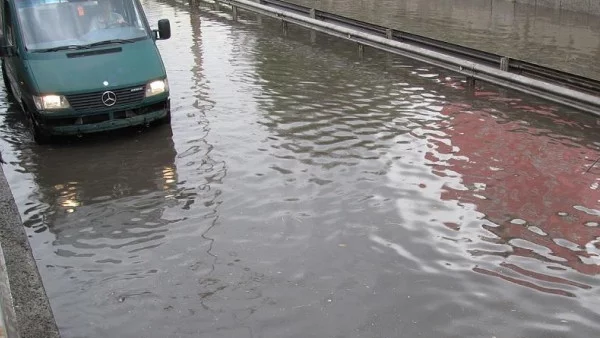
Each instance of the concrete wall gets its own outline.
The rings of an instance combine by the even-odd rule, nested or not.
[[[600,16],[533,5],[536,0],[286,0],[294,3],[412,33],[526,61],[587,77],[600,81]],[[541,0],[537,0],[539,4],[550,4]],[[600,4],[600,0],[592,0],[595,4]],[[527,4],[519,2],[532,2]]]
[[[552,8],[557,9],[570,10],[570,11],[587,13],[595,15],[600,15],[600,0],[509,0],[509,1],[527,4],[536,6]]]
[[[0,324],[4,326],[4,332],[0,333],[0,337],[17,338],[58,338],[60,335],[36,264],[16,205],[0,164],[0,309],[1,317]]]

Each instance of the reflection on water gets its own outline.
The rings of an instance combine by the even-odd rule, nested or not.
[[[597,275],[600,271],[600,258],[597,246],[600,230],[588,225],[599,217],[592,212],[587,212],[578,207],[597,208],[599,204],[598,174],[590,170],[594,160],[598,157],[598,148],[580,135],[574,136],[556,133],[553,129],[540,128],[540,124],[527,121],[512,120],[509,114],[496,112],[493,108],[480,110],[465,104],[447,107],[443,112],[452,118],[442,126],[452,141],[444,144],[437,141],[438,153],[428,153],[428,159],[435,164],[435,173],[443,177],[450,171],[463,177],[459,187],[446,187],[441,194],[442,199],[456,201],[461,204],[472,204],[493,223],[483,227],[494,235],[483,239],[498,246],[490,249],[474,248],[468,251],[478,257],[499,257],[500,264],[491,271],[479,268],[477,271],[496,276],[543,291],[571,296],[570,285],[590,290],[591,286],[554,276],[566,276],[561,272],[571,268],[586,275]],[[557,125],[570,123],[547,107],[521,107],[522,113],[540,114]],[[584,134],[593,139],[594,129],[575,124]],[[500,267],[508,268],[519,274],[520,278],[506,276]],[[460,232],[462,224],[448,220],[447,227]],[[558,289],[541,286],[558,282]],[[519,101],[510,103],[517,106],[523,104]],[[540,261],[544,264],[545,268],[541,268]]]
[[[592,166],[600,156],[599,121],[532,98],[484,86],[471,95],[465,93],[460,79],[434,68],[370,51],[360,62],[353,44],[321,36],[311,45],[308,32],[291,27],[288,39],[283,37],[277,22],[265,19],[259,26],[249,14],[238,24],[208,7],[191,8],[177,1],[143,1],[151,23],[164,16],[172,21],[174,36],[160,46],[171,81],[173,125],[128,132],[93,142],[42,147],[31,144],[16,111],[4,100],[1,147],[11,165],[5,169],[24,220],[63,337],[308,337],[475,336],[518,337],[593,336],[600,329],[597,297],[600,260],[600,166]]]
[[[455,0],[451,1],[421,0],[288,0],[291,2],[410,32],[454,43],[551,67],[600,80],[600,67],[597,61],[600,56],[600,21],[597,16],[534,6],[502,0]]]
[[[118,141],[89,144],[56,146],[51,149],[36,147],[37,151],[23,156],[20,161],[28,164],[24,169],[34,176],[39,188],[38,194],[49,206],[44,212],[46,219],[30,218],[25,225],[43,231],[46,225],[57,226],[63,222],[62,218],[73,212],[75,218],[78,212],[99,207],[103,204],[112,204],[116,200],[134,200],[149,193],[160,193],[155,198],[166,199],[173,197],[176,193],[176,169],[174,164],[176,153],[173,145],[171,128],[158,128],[152,133],[143,133],[135,138],[121,136]],[[28,211],[36,214],[40,211],[35,208]],[[91,157],[93,163],[88,162]],[[149,148],[152,152],[148,153]]]

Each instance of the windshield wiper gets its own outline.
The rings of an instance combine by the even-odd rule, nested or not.
[[[113,44],[119,44],[132,43],[138,40],[139,39],[109,39],[111,40],[106,40],[93,43],[92,43],[85,46],[92,47],[104,45]]]
[[[39,52],[43,53],[48,52],[52,52],[64,50],[75,50],[84,49],[88,49],[91,47],[88,45],[64,45],[66,46],[61,46],[50,48],[34,50],[33,52]]]
[[[90,44],[78,45],[67,45],[44,49],[40,49],[33,51],[43,53],[47,52],[52,52],[64,50],[73,50],[88,49],[94,47],[103,45],[116,44],[120,44],[131,43],[135,42],[139,40],[139,38],[134,39],[113,39],[96,42]]]

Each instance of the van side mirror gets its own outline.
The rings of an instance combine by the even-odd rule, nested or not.
[[[171,32],[170,23],[168,19],[162,19],[158,21],[158,39],[165,40],[170,38],[171,36]]]
[[[1,46],[0,49],[0,57],[8,57],[15,56],[17,53],[17,51],[15,47],[13,46]]]

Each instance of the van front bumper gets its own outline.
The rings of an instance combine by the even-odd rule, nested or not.
[[[100,132],[148,124],[167,117],[170,112],[170,102],[168,100],[158,103],[134,111],[138,114],[130,114],[134,110],[126,111],[119,111],[88,116],[82,116],[79,123],[64,123],[64,119],[56,119],[46,118],[41,128],[46,132],[53,135],[73,135]],[[101,116],[101,122],[93,122]],[[77,121],[77,117],[71,117],[71,119]],[[130,117],[126,114],[136,115]]]

